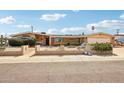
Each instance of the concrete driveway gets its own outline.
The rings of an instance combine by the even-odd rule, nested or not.
[[[48,82],[53,83],[57,82],[58,83],[65,83],[63,82],[70,83],[80,83],[85,82],[85,83],[89,82],[90,83],[95,82],[93,83],[99,82],[97,83],[104,82],[104,83],[109,82],[109,83],[113,82],[120,83],[118,82],[124,83],[124,62],[122,61],[117,61],[115,62],[59,62],[61,63],[57,62],[51,63],[52,62],[30,63],[6,63],[0,64],[0,82],[16,82],[21,83],[19,82],[26,83],[34,83],[39,82],[37,83],[43,82],[47,83]]]

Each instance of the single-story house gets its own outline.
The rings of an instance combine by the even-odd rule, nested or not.
[[[115,40],[116,46],[124,46],[124,33],[118,33],[113,36],[115,36]]]
[[[114,36],[109,34],[103,33],[95,33],[93,34],[87,35],[87,42],[90,43],[97,43],[95,42],[102,43],[109,43],[114,44],[115,40],[114,38],[116,38]]]
[[[83,42],[92,43],[98,42],[99,43],[109,43],[114,44],[114,36],[109,34],[103,33],[98,33],[87,35],[51,35],[43,33],[27,32],[25,33],[18,33],[20,34],[10,35],[13,37],[31,37],[36,39],[37,44],[43,45],[47,45],[49,46],[54,45],[52,46],[57,45],[79,45],[83,43]]]
[[[124,33],[119,33],[114,35],[115,37],[115,39],[124,38]]]

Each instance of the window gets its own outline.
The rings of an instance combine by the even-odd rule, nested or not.
[[[54,38],[54,42],[63,42],[63,38],[62,38],[56,37],[58,38]]]

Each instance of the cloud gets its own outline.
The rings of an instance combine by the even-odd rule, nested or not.
[[[7,16],[9,17],[2,18],[0,19],[0,23],[3,24],[11,24],[15,22],[16,20],[12,17],[14,16]]]
[[[61,32],[66,33],[67,32],[71,32],[71,33],[75,32],[79,32],[83,31],[81,32],[86,31],[86,28],[82,27],[68,27],[70,28],[65,28],[61,29]]]
[[[85,31],[87,31],[87,29],[83,27],[70,27],[66,28],[68,27],[59,29],[52,28],[47,30],[47,33],[50,34],[77,34],[75,33],[79,34],[80,32],[80,34]]]
[[[116,29],[120,28],[118,29],[124,28],[124,21],[120,20],[105,20],[101,21],[97,23],[88,24],[86,27],[90,30],[91,30],[91,27],[94,26],[95,26],[96,30],[99,29]]]
[[[74,12],[79,12],[81,10],[71,10]]]
[[[32,26],[30,25],[18,25],[15,27],[22,28],[30,28]]]
[[[72,27],[66,27],[59,29],[50,29],[46,32],[52,34],[58,33],[67,34],[78,34],[81,33],[79,34],[83,33],[81,32],[92,33],[92,29],[91,29],[93,25],[95,28],[94,32],[100,32],[112,30],[116,29],[120,29],[124,28],[124,21],[120,20],[104,20],[99,22],[88,24],[86,26]]]
[[[47,34],[54,34],[58,32],[58,30],[54,28],[50,28],[52,29],[48,29]]]
[[[124,19],[124,14],[120,15],[120,18],[123,19]]]
[[[43,32],[37,29],[36,29],[32,31],[37,33],[41,32],[39,33]]]
[[[60,14],[54,13],[56,14],[47,14],[41,15],[41,16],[40,20],[49,21],[56,21],[60,19],[61,18],[63,18],[67,15],[65,14]]]

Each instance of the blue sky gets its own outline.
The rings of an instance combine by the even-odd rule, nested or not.
[[[97,10],[99,11],[95,10],[11,10],[0,10],[0,34],[5,34],[5,33],[9,34],[30,31],[30,25],[33,25],[34,27],[34,32],[45,32],[49,34],[81,34],[83,31],[86,35],[87,34],[95,32],[104,32],[112,34],[114,34],[116,33],[116,29],[120,29],[120,33],[124,33],[124,11],[120,10]],[[93,31],[91,30],[91,26],[95,26],[95,30]]]

